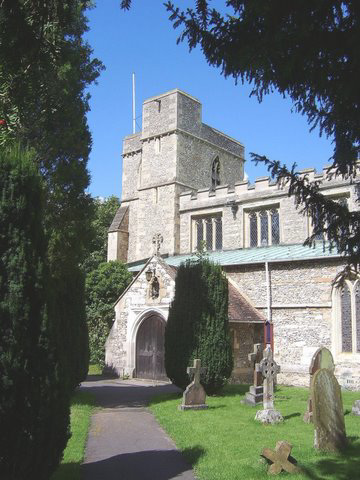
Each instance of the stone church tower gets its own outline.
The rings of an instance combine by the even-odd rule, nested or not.
[[[216,188],[219,184],[233,186],[244,178],[244,148],[241,143],[210,127],[202,122],[200,102],[188,94],[176,89],[144,101],[142,114],[143,124],[141,132],[125,137],[123,147],[122,203],[109,230],[108,260],[121,260],[125,262],[132,262],[149,257],[153,252],[152,239],[155,234],[161,233],[163,242],[160,253],[172,255],[180,253],[180,217],[179,212],[180,194],[185,191]]]

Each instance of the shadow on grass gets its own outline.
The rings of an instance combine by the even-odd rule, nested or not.
[[[76,462],[77,463],[66,463],[60,464],[58,468],[54,474],[50,477],[50,480],[79,480],[81,477],[81,467],[80,463]]]
[[[84,478],[91,480],[95,479],[118,480],[121,478],[125,479],[140,480],[169,480],[175,478],[182,473],[187,471],[198,462],[201,456],[205,455],[205,450],[199,446],[185,449],[181,452],[174,450],[155,450],[127,453],[114,456],[100,461],[84,464],[80,467]]]
[[[346,480],[359,478],[360,466],[360,444],[358,435],[353,437],[348,437],[348,445],[342,452],[335,456],[331,455],[316,462],[311,465],[303,466],[301,467],[304,474],[312,480],[322,480],[326,475],[326,478],[332,478],[338,480]]]
[[[283,420],[287,420],[290,419],[294,417],[298,417],[301,416],[301,413],[297,412],[290,414],[283,417],[285,419]]]
[[[218,397],[224,396],[229,397],[233,396],[244,395],[249,391],[250,385],[246,384],[235,384],[231,385],[226,385],[223,390],[215,395],[213,396],[220,396]]]

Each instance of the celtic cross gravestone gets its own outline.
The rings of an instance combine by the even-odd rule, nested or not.
[[[275,361],[273,357],[273,353],[270,345],[267,345],[263,353],[263,358],[257,368],[258,371],[261,372],[263,379],[263,410],[259,410],[256,414],[255,419],[264,423],[270,423],[272,424],[282,422],[283,418],[279,412],[274,407],[274,383],[276,376],[280,371],[280,368]]]

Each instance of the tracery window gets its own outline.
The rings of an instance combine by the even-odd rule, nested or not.
[[[201,250],[204,245],[207,251],[222,250],[222,219],[221,215],[213,215],[211,216],[206,216],[193,219],[193,250]]]
[[[344,195],[341,196],[332,198],[333,197],[328,197],[343,206],[348,206],[348,197]],[[310,219],[309,230],[309,234],[311,235],[314,229],[314,225],[316,222],[315,223],[311,217]],[[323,232],[320,231],[320,232],[316,234],[315,239],[316,240],[324,240],[325,237]],[[317,218],[319,218],[319,215],[316,215]]]
[[[279,211],[278,207],[265,209],[253,210],[247,213],[248,219],[245,223],[246,227],[247,246],[254,247],[260,246],[275,245],[280,243],[280,226]]]
[[[341,353],[360,353],[360,279],[353,282],[346,280],[343,285],[338,291],[338,303],[336,313],[337,331],[335,336],[338,343],[338,347],[337,350]]]

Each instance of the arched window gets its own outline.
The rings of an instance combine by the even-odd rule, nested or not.
[[[351,281],[347,279],[342,286],[336,290],[335,315],[335,323],[336,329],[334,333],[334,339],[338,353],[360,353],[360,280]]]
[[[220,186],[220,162],[218,157],[216,157],[213,161],[212,165],[211,180],[211,189],[214,190],[219,184]]]
[[[352,320],[351,295],[349,286],[346,282],[341,291],[341,332],[342,348],[342,352],[352,352]]]

